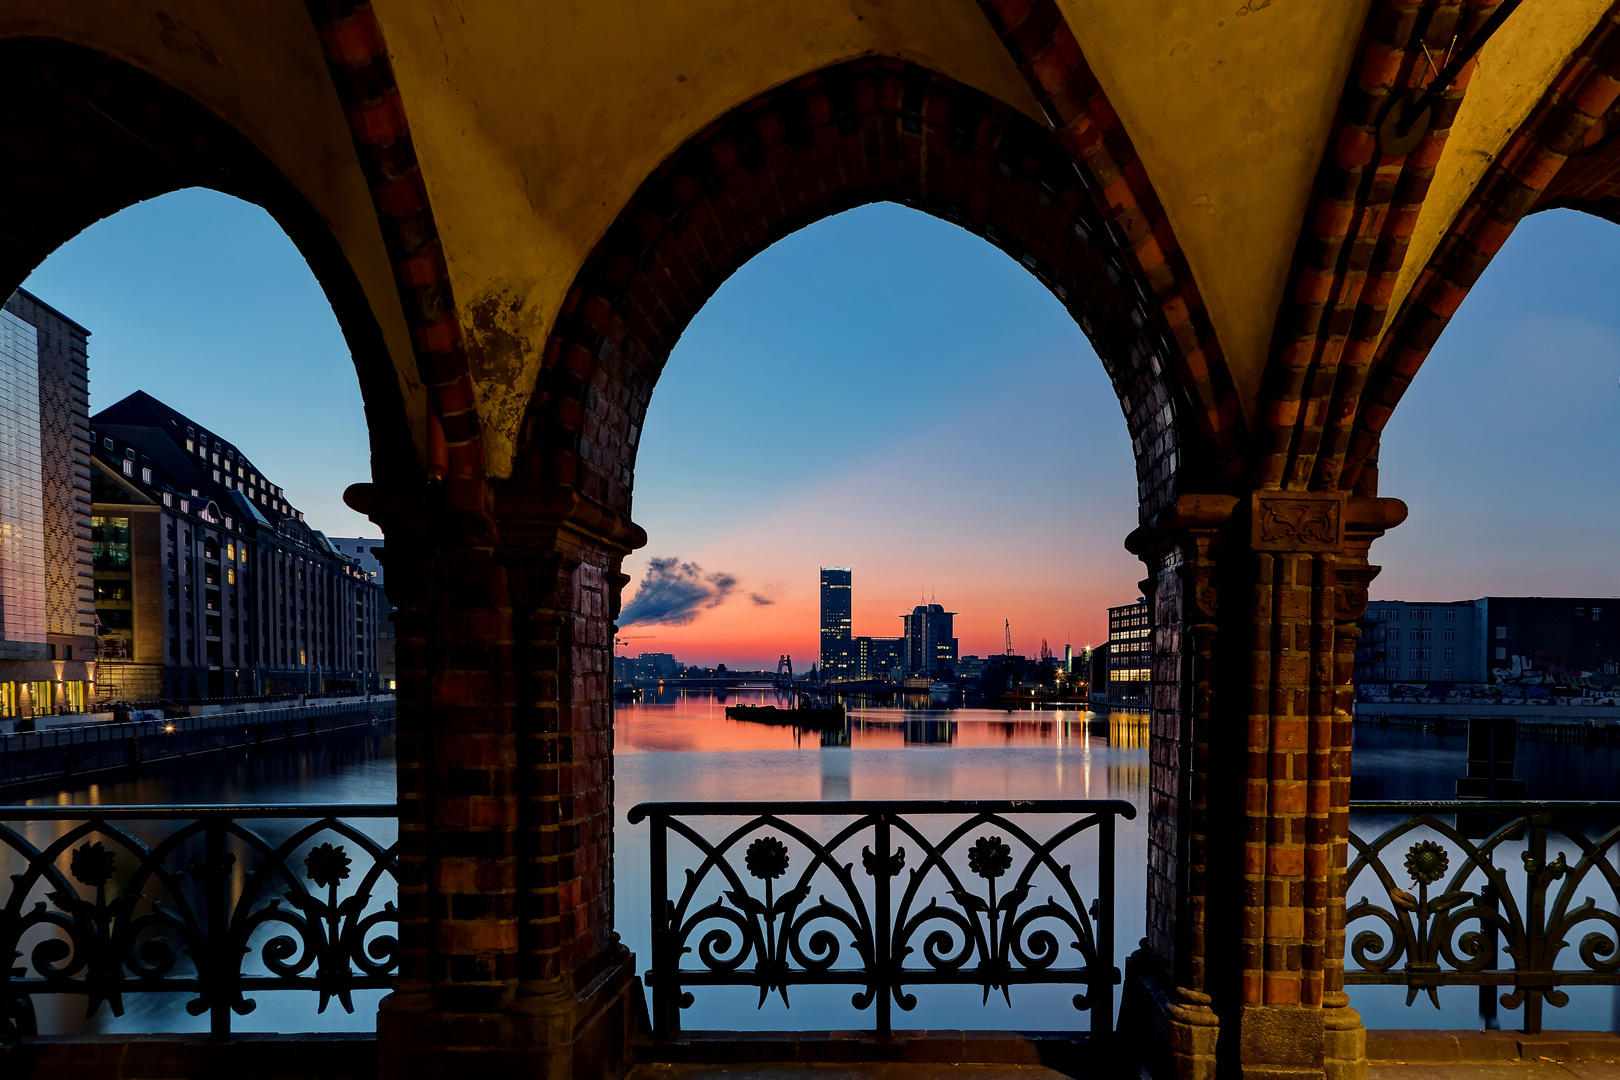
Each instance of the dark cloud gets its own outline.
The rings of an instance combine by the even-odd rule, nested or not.
[[[749,595],[753,603],[758,606],[768,606],[773,605],[776,601],[772,598],[768,597],[756,592],[751,592]]]
[[[703,611],[719,606],[737,586],[736,578],[726,573],[705,574],[700,566],[671,557],[651,559],[645,576],[633,598],[624,608],[618,621],[621,628],[636,625],[687,625]]]

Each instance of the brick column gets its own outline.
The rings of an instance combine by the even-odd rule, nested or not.
[[[350,501],[381,526],[398,642],[401,968],[379,1014],[380,1076],[387,1078],[458,1076],[567,1078],[616,1076],[626,1067],[633,1020],[633,961],[612,930],[611,652],[622,556],[645,539],[638,528],[562,496],[454,478],[436,486],[351,490]]]
[[[1365,1074],[1364,1032],[1343,991],[1343,872],[1346,868],[1354,639],[1375,569],[1365,562],[1370,542],[1405,516],[1399,502],[1330,493],[1261,491],[1246,498],[1185,496],[1127,543],[1150,566],[1155,618],[1155,704],[1147,939],[1134,957],[1122,1023],[1167,1049],[1157,1071],[1186,1078],[1234,1075],[1345,1080]]]

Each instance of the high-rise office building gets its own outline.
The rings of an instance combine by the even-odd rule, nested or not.
[[[90,568],[87,330],[20,289],[0,306],[0,538],[0,715],[27,717],[42,713],[84,710],[94,675],[93,581]]]
[[[820,567],[820,667],[822,679],[829,681],[856,678],[857,663],[852,636],[852,567]]]
[[[946,612],[939,603],[916,606],[909,615],[903,615],[906,671],[908,676],[936,679],[954,678],[959,643],[954,634],[954,612]]]
[[[339,552],[235,446],[145,393],[139,391],[91,417],[94,468],[91,482],[100,691],[122,700],[210,698],[239,695],[380,690],[377,639],[388,609],[380,587],[352,556]]]

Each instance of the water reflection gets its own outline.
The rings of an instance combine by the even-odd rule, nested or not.
[[[392,803],[396,795],[393,735],[381,733],[329,733],[313,743],[301,742],[292,752],[229,751],[156,764],[80,787],[14,791],[4,800],[7,805],[87,805]],[[105,1005],[87,1017],[84,996],[36,994],[34,1002],[42,1033],[208,1031],[209,1016],[193,1016],[185,1010],[193,993],[137,993],[124,996],[122,1017]],[[384,991],[355,991],[351,1015],[335,1003],[318,1015],[314,993],[256,992],[253,1012],[232,1019],[236,1031],[367,1031],[375,1029],[376,1006]],[[232,858],[228,879],[228,906],[239,900],[248,885],[247,873],[260,860],[241,837],[230,836],[223,851]],[[28,842],[42,849],[78,825],[69,820],[8,823]],[[149,848],[175,831],[181,823],[173,820],[117,821],[117,825]],[[283,842],[307,821],[266,819],[253,823],[258,835],[273,845]],[[394,842],[397,824],[387,819],[356,822],[383,846]],[[123,884],[138,862],[135,855],[109,839],[116,856],[116,883]],[[26,865],[8,849],[0,849],[0,882],[7,882]],[[201,838],[195,838],[179,851],[174,865],[185,865],[189,854],[202,854]],[[276,930],[267,923],[248,943],[254,956]],[[46,902],[47,883],[40,881],[24,907]],[[23,940],[25,956],[45,935],[43,930]],[[151,897],[177,906],[181,899],[153,893]],[[191,958],[185,957],[176,972],[183,972]],[[67,870],[67,854],[58,863]],[[394,897],[379,895],[378,904]]]
[[[647,956],[649,929],[646,828],[628,826],[623,815],[636,802],[658,800],[1122,798],[1138,807],[1138,819],[1121,825],[1118,853],[1118,945],[1125,952],[1143,933],[1149,767],[1147,716],[1139,712],[1091,713],[1076,709],[931,709],[929,700],[852,702],[847,730],[822,732],[728,720],[723,711],[728,702],[776,700],[768,690],[723,696],[670,694],[616,710],[616,925],[631,948]],[[287,755],[222,754],[148,769],[138,776],[28,794],[35,804],[387,802],[394,798],[393,742],[389,736],[332,737]],[[1450,798],[1467,761],[1464,733],[1358,724],[1355,733],[1353,798]],[[1620,798],[1620,748],[1524,741],[1519,744],[1519,771],[1531,798]],[[986,1008],[975,990],[943,989],[896,1023],[921,1026],[1074,1027],[1075,1015],[1062,995],[1014,994],[1012,1011],[996,999]],[[866,1017],[849,1009],[849,993],[802,988],[791,1012],[755,1011],[753,1000],[722,1001],[709,995],[686,1018],[687,1026],[742,1028],[863,1026]],[[1408,1009],[1399,987],[1353,987],[1350,996],[1370,1027],[1479,1028],[1478,994],[1472,987],[1441,990],[1441,1011],[1422,1002]],[[124,1018],[83,1018],[83,999],[67,999],[40,1012],[53,1031],[201,1031],[203,1022],[184,1013],[185,995],[131,995]],[[255,1013],[236,1019],[237,1030],[371,1030],[377,995],[358,996],[353,1017],[331,1009],[317,1017],[313,995],[263,995]],[[1620,994],[1608,987],[1576,987],[1565,1009],[1547,1008],[1547,1027],[1601,1029],[1620,1025]],[[1503,1010],[1502,1027],[1516,1026],[1517,1013]]]
[[[1148,766],[1145,713],[1096,714],[1077,709],[944,709],[924,696],[911,701],[852,700],[846,733],[822,733],[728,719],[723,709],[731,703],[778,703],[770,691],[742,691],[722,697],[708,694],[668,695],[617,709],[615,874],[617,926],[629,947],[649,956],[649,856],[646,826],[630,827],[623,817],[638,801],[683,801],[1118,798],[1133,802],[1139,816],[1119,825],[1116,940],[1125,945],[1143,936]],[[994,994],[987,1006],[977,988],[921,988],[917,1012],[896,1015],[897,1026],[1071,1028],[1087,1023],[1071,1006],[1072,989],[1023,987],[1013,994],[1011,1008]],[[682,1017],[688,1028],[860,1027],[871,1024],[871,1013],[852,1009],[847,989],[795,987],[791,1012],[774,998],[759,1010],[756,991],[708,989]]]

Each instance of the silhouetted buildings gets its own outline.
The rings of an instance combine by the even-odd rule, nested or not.
[[[90,457],[88,434],[87,330],[20,289],[0,307],[0,715],[28,717],[41,713],[82,711],[91,695],[95,639],[91,551]]]
[[[946,612],[939,603],[916,606],[911,614],[902,616],[904,630],[906,673],[908,677],[925,677],[935,679],[946,679],[954,677],[959,642],[954,635],[954,612]]]
[[[388,610],[381,588],[351,555],[340,553],[235,446],[145,393],[139,391],[93,416],[92,524],[99,692],[121,700],[192,699],[280,693],[325,693],[379,690],[378,638]]]
[[[855,639],[856,673],[854,677],[861,680],[898,681],[906,678],[909,670],[907,655],[907,639],[903,637],[886,637],[860,636]]]
[[[614,656],[614,678],[625,681],[674,679],[687,667],[669,653],[642,653],[634,657]]]
[[[822,681],[899,681],[909,678],[949,679],[955,676],[958,645],[954,632],[954,612],[947,612],[938,604],[919,605],[909,614],[901,616],[904,631],[899,637],[855,636],[852,632],[852,567],[820,567],[820,644],[819,671]]]
[[[820,667],[823,680],[832,681],[854,678],[855,663],[852,636],[852,567],[820,567]]]

